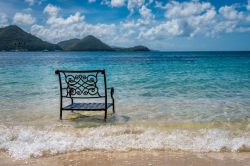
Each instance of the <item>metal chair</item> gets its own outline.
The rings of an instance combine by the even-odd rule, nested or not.
[[[107,112],[110,107],[114,108],[113,109],[113,113],[115,113],[115,104],[113,94],[114,96],[114,88],[107,88],[106,75],[105,70],[88,70],[84,71],[62,70],[56,70],[54,74],[57,74],[59,78],[60,92],[60,120],[62,120],[62,111],[105,111],[104,118],[105,122],[107,118]],[[110,91],[110,96],[113,102],[108,102],[108,91]],[[69,99],[68,104],[66,104],[66,99]]]

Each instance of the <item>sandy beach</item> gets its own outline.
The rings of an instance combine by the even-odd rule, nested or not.
[[[74,166],[85,165],[104,165],[102,166],[115,165],[119,166],[132,165],[150,166],[154,165],[185,166],[189,165],[196,166],[250,166],[250,152],[242,153],[199,153],[177,152],[155,151],[140,151],[118,152],[90,151],[83,151],[81,152],[73,152],[51,156],[47,156],[39,158],[30,158],[26,160],[15,160],[8,155],[7,153],[3,152],[0,153],[0,165],[3,166],[7,165],[10,166],[21,166],[25,165],[34,166],[36,165],[41,166],[46,166],[52,164],[55,166],[65,166],[70,165]]]

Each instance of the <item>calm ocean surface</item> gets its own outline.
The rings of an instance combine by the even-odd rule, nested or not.
[[[178,150],[202,152],[219,151],[229,151],[233,152],[250,151],[250,52],[150,52],[146,53],[86,52],[0,52],[0,149],[7,151],[14,158],[21,159],[33,156],[41,156],[45,154],[54,154],[77,150],[128,150],[132,149],[143,150]],[[108,86],[115,88],[116,114],[108,116],[108,123],[103,123],[103,113],[63,113],[64,121],[59,121],[59,87],[58,78],[54,73],[56,69],[80,70],[95,69],[106,69],[108,82]]]

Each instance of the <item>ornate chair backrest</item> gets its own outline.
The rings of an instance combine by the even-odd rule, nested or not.
[[[106,98],[107,96],[107,92],[106,87],[107,89],[106,81],[106,77],[105,70],[91,70],[81,71],[61,70],[56,70],[56,75],[57,73],[59,77],[60,87],[61,97],[70,98]]]

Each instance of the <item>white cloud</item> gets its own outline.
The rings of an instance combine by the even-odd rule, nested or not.
[[[82,15],[78,12],[77,12],[73,15],[71,15],[65,19],[61,17],[58,17],[52,16],[48,18],[47,23],[48,24],[55,26],[59,26],[72,24],[82,22],[84,20],[84,16],[80,16]]]
[[[183,23],[179,20],[172,20],[160,24],[145,31],[146,32],[141,32],[139,35],[140,38],[153,40],[156,39],[162,39],[173,36],[181,36],[185,34],[185,30],[187,30],[187,29]]]
[[[43,12],[47,14],[47,21],[45,25],[36,24],[32,26],[31,33],[51,42],[57,42],[73,38],[80,38],[92,34],[111,45],[126,45],[143,44],[152,40],[155,42],[162,40],[166,40],[177,37],[190,38],[198,36],[207,36],[212,37],[222,33],[243,32],[250,31],[250,25],[249,20],[247,20],[248,11],[237,11],[236,5],[228,6],[224,6],[216,10],[216,9],[211,3],[197,0],[180,2],[174,1],[169,1],[166,3],[161,3],[156,7],[160,7],[164,14],[163,19],[157,20],[152,10],[153,6],[151,1],[137,0],[124,0],[124,6],[127,6],[131,13],[134,11],[141,17],[127,17],[127,19],[115,24],[111,23],[103,24],[92,24],[85,21],[85,16],[78,12],[76,12],[66,17],[62,17],[60,14],[61,9],[50,4],[45,7]],[[102,1],[110,4],[104,4],[111,7],[112,5],[110,0]]]
[[[155,0],[148,0],[148,3],[147,1],[146,6],[148,6],[154,3]]]
[[[142,19],[140,19],[141,23],[144,24],[148,24],[153,20],[155,16],[152,14],[152,10],[147,8],[144,4],[139,10],[140,16],[141,14]]]
[[[34,23],[35,23],[36,19],[35,21],[35,18],[32,17],[31,14],[19,13],[19,12],[15,14],[13,18],[13,23],[16,24],[26,25],[30,25]]]
[[[27,2],[30,6],[34,5],[35,1],[33,0],[25,0],[25,2]]]
[[[48,4],[44,9],[44,11],[42,12],[49,14],[51,16],[57,16],[61,9],[58,7],[51,4]]]
[[[143,18],[149,18],[151,19],[155,16],[152,14],[152,10],[148,9],[144,4],[139,10],[139,12]]]
[[[201,2],[197,1],[183,2],[182,3],[175,1],[171,1],[165,6],[166,10],[165,15],[167,18],[176,18],[187,17],[195,15],[199,15],[208,10],[213,8],[213,6],[208,2]]]
[[[165,14],[166,20],[160,22],[156,25],[152,27],[141,32],[139,36],[141,38],[148,38],[153,40],[155,39],[159,39],[171,37],[180,36],[192,37],[198,34],[203,34],[208,35],[211,29],[216,23],[215,19],[216,17],[216,12],[213,6],[209,3],[205,2],[194,1],[179,3],[181,2],[172,1],[164,5],[160,4],[160,7],[165,10]]]
[[[115,33],[115,28],[116,28],[114,24],[89,24],[85,22],[78,22],[80,23],[64,24],[66,25],[56,26],[50,25],[46,26],[38,25],[37,24],[32,26],[31,29],[31,33],[40,37],[43,39],[51,42],[56,43],[60,41],[69,39],[74,38],[82,38],[88,35],[93,35],[97,37],[106,41],[110,41],[115,37],[116,31]]]
[[[97,1],[95,0],[88,0],[89,3],[93,3]]]
[[[31,6],[32,6],[37,3],[37,4],[41,4],[43,0],[25,0],[25,2],[26,2]]]
[[[242,19],[244,16],[242,12],[238,12],[235,8],[235,6],[223,6],[225,7],[221,7],[219,10],[220,14],[227,19],[232,20],[238,19]]]
[[[22,10],[23,12],[27,13],[31,13],[33,11],[32,8],[26,8]]]
[[[134,9],[136,9],[137,7],[137,9],[141,7],[145,2],[145,0],[128,0],[128,2],[127,6],[130,11],[134,11]]]
[[[250,32],[250,27],[239,27],[238,31],[241,32]]]
[[[127,6],[127,8],[130,12],[130,14],[132,14],[136,11],[134,10],[139,10],[143,5],[148,6],[152,4],[154,0],[148,0],[146,4],[145,3],[146,0],[102,0],[101,3],[101,4],[106,5],[112,7],[118,7]]]
[[[189,32],[191,33],[187,35],[191,37],[198,35],[199,34],[203,34],[207,35],[207,36],[212,34],[211,31],[217,22],[216,19],[217,14],[215,10],[214,9],[210,9],[201,15],[196,16],[192,16],[187,19],[187,23],[191,28],[193,30]]]
[[[0,13],[0,27],[4,27],[8,25],[9,23],[7,17],[8,16],[4,13]]]
[[[219,32],[230,33],[235,31],[237,26],[237,22],[235,21],[223,21],[219,22],[214,26],[212,30],[214,34],[218,34]]]
[[[61,17],[59,14],[60,8],[50,5],[51,6],[46,6],[44,10],[44,13],[48,13],[47,25],[42,25],[36,24],[31,27],[31,33],[40,37],[45,40],[55,43],[60,41],[65,40],[72,38],[82,38],[87,35],[91,34],[99,38],[106,40],[110,40],[116,36],[116,26],[113,24],[90,24],[85,22],[84,17],[80,12],[77,12],[65,18]]]
[[[125,0],[111,0],[111,6],[114,7],[120,7],[125,5]]]
[[[166,8],[163,4],[163,2],[157,1],[155,1],[155,7],[158,8],[165,9]]]
[[[220,8],[217,12],[212,4],[208,2],[204,2],[196,0],[191,1],[187,1],[183,2],[171,1],[165,4],[160,2],[156,3],[157,7],[165,10],[165,15],[166,19],[161,21],[144,30],[139,33],[139,38],[155,40],[160,39],[179,36],[188,37],[194,37],[198,35],[215,36],[220,33],[245,32],[250,30],[250,24],[248,18],[242,11],[240,12],[236,10],[236,5],[228,6],[224,6]]]
[[[248,0],[247,9],[248,10],[250,10],[250,0]]]

